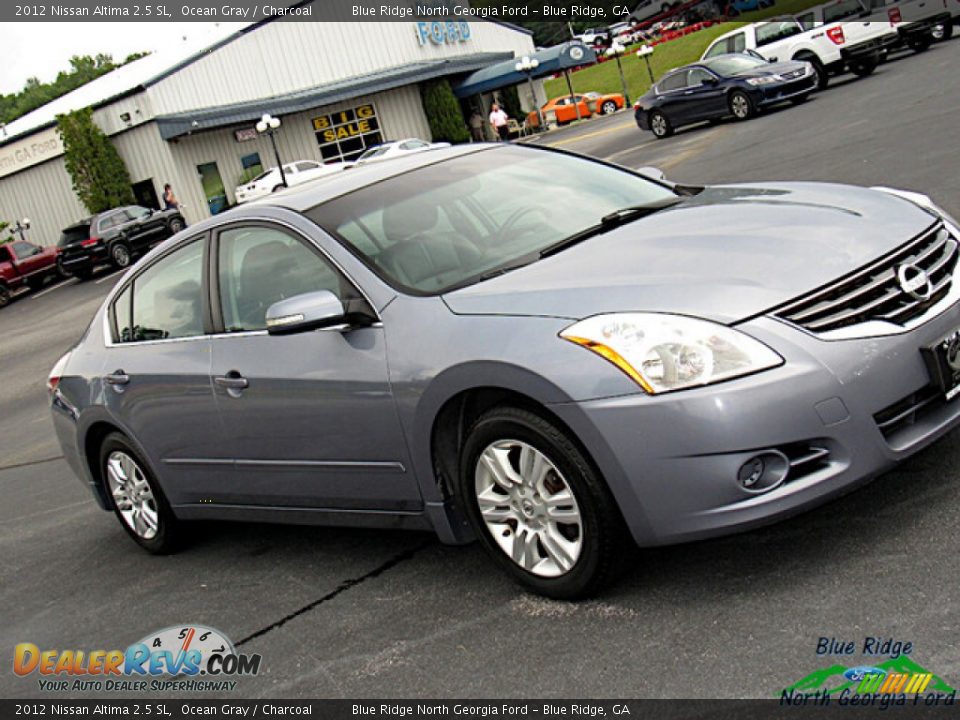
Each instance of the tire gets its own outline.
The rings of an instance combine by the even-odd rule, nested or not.
[[[31,291],[36,291],[42,288],[44,284],[45,278],[41,277],[31,277],[26,280],[27,285]]]
[[[177,234],[185,228],[185,222],[179,218],[173,218],[170,222],[168,226],[171,235]]]
[[[116,432],[107,436],[100,450],[99,465],[104,489],[113,510],[123,528],[139,546],[154,554],[166,554],[174,551],[180,546],[183,534],[181,523],[175,517],[152,472],[137,451],[123,434]]]
[[[66,279],[72,276],[69,272],[67,272],[63,265],[62,258],[58,258],[56,264],[56,273],[58,278],[62,279]]]
[[[563,431],[533,412],[510,407],[498,407],[482,415],[469,430],[461,455],[460,472],[456,490],[459,502],[478,538],[494,561],[515,580],[535,592],[552,598],[571,600],[593,595],[611,578],[618,563],[634,546],[607,486],[580,449]],[[521,459],[531,464],[524,481],[519,468]]]
[[[602,115],[609,115],[614,114],[617,110],[617,106],[615,102],[610,100],[603,102],[600,109]]]
[[[735,90],[728,96],[728,107],[731,114],[735,120],[740,121],[750,120],[756,113],[756,108],[752,99],[744,92],[739,90]]]
[[[113,244],[110,248],[110,258],[111,262],[115,268],[122,269],[129,267],[132,261],[132,257],[130,249],[126,243],[118,241]]]
[[[879,63],[879,59],[875,57],[850,62],[849,66],[850,72],[859,77],[867,77],[875,71]]]
[[[816,57],[802,54],[792,59],[796,61],[804,61],[808,62],[812,65],[817,76],[817,90],[825,90],[829,84],[829,74],[821,61]]]
[[[932,31],[931,34],[932,39],[936,42],[943,42],[948,40],[952,37],[954,30],[952,22],[946,22],[935,26]]]
[[[908,47],[916,53],[926,52],[931,47],[933,40],[932,36],[927,35],[920,35],[907,40]]]
[[[11,294],[8,287],[4,284],[0,284],[0,308],[7,306],[10,302],[11,298]]]
[[[806,103],[810,98],[810,93],[804,94],[791,99],[791,103],[795,105],[800,105]]]
[[[662,111],[656,110],[650,113],[649,119],[649,123],[651,130],[657,139],[663,139],[669,137],[674,134],[674,129],[668,117]]]

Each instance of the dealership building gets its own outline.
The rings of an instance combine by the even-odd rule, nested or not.
[[[523,76],[511,77],[516,57],[536,53],[530,33],[518,27],[489,21],[443,23],[393,22],[332,23],[277,20],[261,22],[190,45],[187,41],[123,66],[0,129],[0,219],[12,222],[25,217],[31,220],[29,239],[42,244],[55,244],[61,229],[90,214],[72,192],[55,115],[84,107],[94,107],[94,121],[110,138],[127,166],[138,203],[157,207],[165,183],[171,183],[190,223],[219,212],[234,202],[234,189],[243,176],[276,165],[270,139],[257,133],[254,125],[265,112],[282,119],[275,137],[282,163],[304,160],[327,162],[353,159],[369,146],[406,137],[432,138],[419,91],[421,83],[445,77],[458,89],[465,105],[490,102],[490,91],[508,84],[517,85],[523,107],[533,107]],[[545,101],[540,83],[533,83],[540,102]]]

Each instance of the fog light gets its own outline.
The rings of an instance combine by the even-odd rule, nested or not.
[[[783,454],[777,451],[766,451],[747,460],[739,469],[737,479],[742,488],[753,493],[767,492],[779,486],[786,478],[789,471],[789,461]]]

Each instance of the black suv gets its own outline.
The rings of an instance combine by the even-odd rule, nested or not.
[[[158,211],[138,206],[127,206],[106,211],[63,229],[58,245],[61,251],[58,263],[62,272],[83,279],[90,278],[95,265],[108,261],[118,268],[124,268],[130,265],[134,256],[145,251],[158,242],[171,236],[187,226],[179,210]]]

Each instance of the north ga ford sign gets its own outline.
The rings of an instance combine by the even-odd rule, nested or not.
[[[10,175],[27,168],[63,154],[62,144],[56,128],[51,128],[19,141],[15,141],[0,147],[0,177]]]
[[[432,22],[416,22],[416,28],[417,36],[421,47],[429,42],[436,45],[450,44],[469,40],[471,36],[471,30],[468,22],[462,21],[434,21]]]

